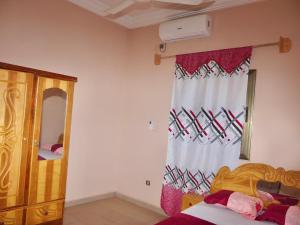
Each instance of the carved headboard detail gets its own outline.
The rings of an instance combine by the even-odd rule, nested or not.
[[[221,168],[218,172],[212,184],[211,188],[211,192],[216,192],[222,189],[235,191],[242,192],[246,194],[256,196],[256,185],[259,180],[263,180],[271,182],[275,182],[278,181],[285,185],[290,187],[294,187],[300,189],[300,171],[287,171],[282,168],[278,168],[276,169],[271,166],[265,164],[247,163],[249,164],[244,164],[232,171],[226,166]]]

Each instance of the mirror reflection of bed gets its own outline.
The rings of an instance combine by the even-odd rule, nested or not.
[[[66,93],[62,90],[58,88],[51,88],[44,91],[43,96],[42,121],[40,135],[39,147],[38,160],[57,160],[62,158],[64,154],[63,144],[64,136],[65,119],[66,103]]]

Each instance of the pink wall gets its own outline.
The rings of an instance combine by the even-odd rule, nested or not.
[[[299,0],[272,0],[237,8],[220,11],[211,14],[213,18],[214,27],[211,37],[180,42],[168,45],[167,54],[202,51],[258,44],[277,41],[280,35],[289,36],[293,41],[293,50],[287,54],[279,54],[276,47],[269,47],[254,50],[252,62],[252,68],[257,69],[257,79],[253,127],[253,135],[251,157],[251,162],[261,162],[290,169],[300,169],[300,143],[299,139],[300,131],[300,78],[299,73],[300,43],[299,14],[300,4]],[[153,66],[153,56],[156,46],[159,42],[157,26],[138,29],[129,34],[130,58],[128,65],[128,71],[123,83],[124,109],[123,121],[125,124],[118,166],[119,176],[117,190],[125,194],[158,206],[160,195],[162,176],[166,156],[167,142],[167,130],[168,112],[170,105],[174,68],[174,59],[164,60],[160,66]],[[147,129],[147,123],[150,119],[156,123],[156,128],[153,132]],[[150,179],[153,184],[149,187],[145,186],[145,179]]]
[[[121,135],[119,131],[120,105],[120,89],[121,81],[120,77],[124,75],[125,59],[127,51],[126,43],[128,31],[78,7],[66,1],[58,0],[43,1],[37,0],[20,1],[16,0],[0,0],[0,61],[46,70],[78,76],[79,81],[76,85],[73,111],[69,168],[67,190],[67,199],[72,200],[105,193],[115,190],[115,167],[116,149],[120,148],[117,141]]]
[[[157,206],[159,205],[162,175],[166,156],[167,142],[167,125],[174,69],[174,60],[164,60],[161,66],[153,66],[153,56],[156,46],[159,42],[157,26],[128,31],[65,1],[57,0],[46,1],[32,0],[21,1],[15,0],[1,0],[0,5],[0,61],[68,74],[73,74],[79,77],[75,92],[68,184],[68,199],[72,200],[118,190],[117,191]],[[299,26],[300,16],[299,12],[300,4],[298,0],[273,0],[237,8],[220,11],[211,14],[214,20],[213,34],[210,38],[198,39],[168,45],[168,54],[180,52],[192,52],[226,48],[276,41],[280,35],[290,36],[293,41],[293,50],[287,54],[279,54],[275,47],[254,50],[252,65],[258,71],[257,78],[252,149],[251,158],[253,162],[262,162],[291,169],[300,169],[300,143],[298,139],[300,132],[300,77],[298,73],[300,53],[300,31]],[[151,132],[147,127],[148,120],[154,120],[156,128]],[[151,187],[145,186],[145,179],[151,179]]]

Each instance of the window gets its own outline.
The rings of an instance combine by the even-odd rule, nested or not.
[[[255,92],[256,74],[256,70],[250,70],[249,73],[248,77],[247,98],[246,118],[243,133],[241,148],[240,159],[246,160],[250,160],[251,141],[252,133],[252,127],[253,111]]]

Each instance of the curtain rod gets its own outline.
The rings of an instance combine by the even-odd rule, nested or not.
[[[286,53],[290,51],[292,46],[292,43],[290,38],[280,37],[279,41],[277,42],[269,43],[254,45],[253,48],[258,48],[270,46],[278,46],[279,48],[279,52],[282,53]],[[164,59],[174,58],[177,56],[175,55],[163,56],[159,54],[155,54],[154,59],[154,63],[155,65],[159,65],[161,64],[161,60]],[[191,54],[189,53],[180,53],[183,54]],[[177,55],[179,55],[178,53]]]

